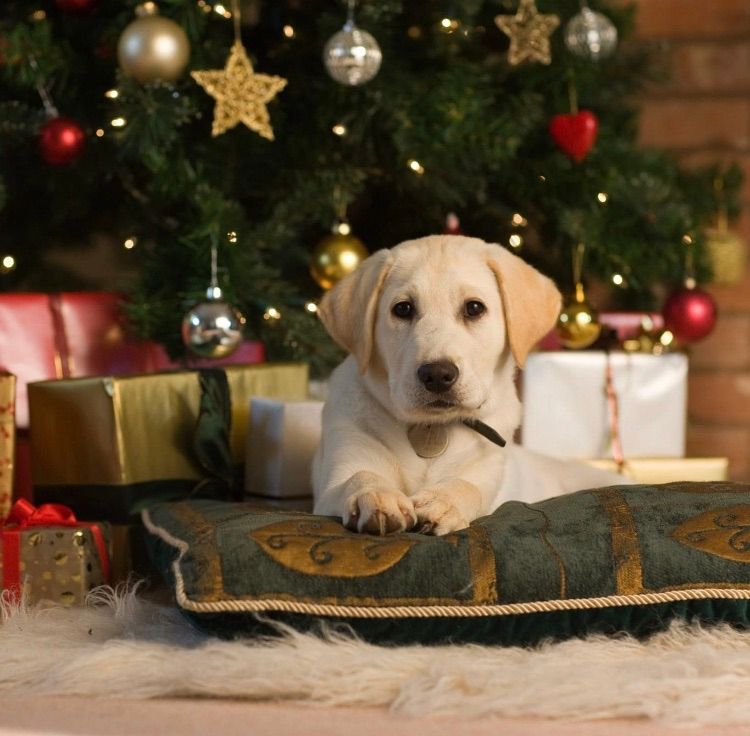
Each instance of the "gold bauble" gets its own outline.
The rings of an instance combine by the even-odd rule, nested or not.
[[[590,305],[586,299],[582,284],[578,283],[576,287],[576,291],[572,300],[564,306],[558,319],[556,330],[561,343],[564,347],[574,349],[582,349],[590,346],[597,340],[601,332],[601,328],[596,310]]]
[[[745,244],[737,234],[722,228],[706,230],[707,250],[713,273],[713,281],[718,284],[737,284],[742,280],[746,266],[747,255]]]
[[[147,2],[137,7],[136,12],[139,16],[124,29],[118,41],[118,61],[123,72],[141,83],[147,83],[157,81],[172,81],[181,76],[189,60],[190,46],[186,33],[178,24],[170,19],[159,16],[154,2]]]
[[[310,273],[317,283],[324,289],[329,289],[350,273],[354,271],[369,254],[365,246],[357,237],[353,236],[347,225],[341,229],[336,229],[330,234],[321,239],[313,250],[310,263]]]

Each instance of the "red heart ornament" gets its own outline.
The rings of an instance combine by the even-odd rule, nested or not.
[[[595,143],[598,130],[598,120],[595,114],[587,110],[582,110],[575,114],[559,114],[554,116],[550,122],[549,129],[550,134],[560,149],[577,162],[583,161]]]

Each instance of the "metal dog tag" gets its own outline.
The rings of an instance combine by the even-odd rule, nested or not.
[[[448,432],[445,426],[441,425],[421,424],[416,424],[409,427],[407,431],[407,436],[415,452],[419,457],[426,458],[434,458],[440,456],[446,451],[448,444]]]

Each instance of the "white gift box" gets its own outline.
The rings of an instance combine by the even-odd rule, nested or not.
[[[583,458],[604,458],[612,456],[610,410],[606,393],[606,353],[598,351],[575,352],[537,352],[528,357],[523,374],[523,405],[522,444],[532,450],[560,457]],[[683,457],[685,450],[686,407],[688,361],[686,355],[676,353],[658,356],[638,353],[613,352],[609,355],[619,412],[619,433],[625,458],[644,457]]]
[[[278,498],[298,498],[312,495],[311,472],[313,457],[321,436],[321,423],[322,401],[289,401],[260,398],[252,398],[251,402],[245,461],[245,490],[250,494]]]

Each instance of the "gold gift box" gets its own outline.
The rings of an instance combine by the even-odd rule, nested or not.
[[[19,538],[20,565],[17,574],[23,600],[31,604],[43,601],[51,601],[68,605],[82,605],[91,589],[108,582],[105,575],[101,559],[91,530],[85,527],[47,526],[35,526],[17,530],[7,530],[2,534],[16,534]],[[97,523],[109,556],[111,549],[109,524]],[[0,543],[0,583],[5,579],[3,552],[4,544]]]
[[[119,377],[100,377],[38,382],[29,385],[32,463],[35,486],[79,486],[126,485],[174,479],[199,481],[205,474],[192,456],[192,443],[199,412],[201,393],[198,370]],[[229,366],[225,368],[231,395],[232,412],[230,444],[233,461],[239,466],[243,462],[251,396],[303,399],[307,396],[308,368],[302,364],[261,364],[249,366]]]
[[[713,481],[725,481],[728,476],[728,459],[723,457],[693,458],[682,458],[662,457],[660,458],[636,458],[628,459],[625,464],[624,475],[639,483],[650,484],[657,484],[682,481],[704,482]],[[591,466],[616,472],[617,468],[614,460],[604,459],[593,459],[584,461]]]
[[[6,517],[10,511],[13,493],[14,458],[15,454],[15,411],[16,377],[11,374],[0,374],[0,521]]]

